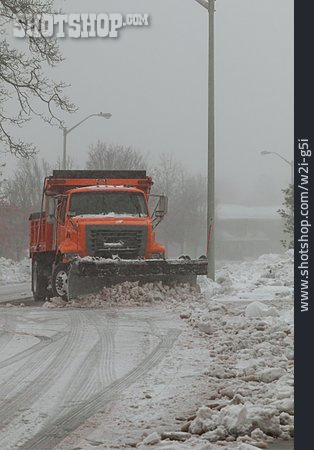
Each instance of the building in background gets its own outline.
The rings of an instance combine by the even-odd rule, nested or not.
[[[224,260],[240,260],[252,257],[256,257],[266,253],[280,253],[284,251],[281,241],[285,237],[283,231],[283,222],[277,211],[280,207],[271,206],[265,207],[253,207],[231,204],[222,204],[217,206],[217,217],[216,226],[217,240],[216,245],[217,259]]]

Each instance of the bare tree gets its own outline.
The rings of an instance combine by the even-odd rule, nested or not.
[[[177,252],[181,254],[191,254],[196,257],[205,252],[206,236],[206,179],[200,175],[192,175],[172,156],[166,155],[162,155],[158,164],[153,171],[154,185],[154,191],[167,195],[169,199],[169,210],[165,219],[157,231],[159,237],[165,244],[167,248],[171,242],[178,247]]]
[[[169,210],[167,215],[158,229],[158,236],[164,243],[167,249],[169,248],[169,243],[172,242],[177,243],[183,240],[178,236],[182,236],[182,224],[175,218],[176,203],[180,195],[180,189],[182,185],[181,181],[183,176],[183,166],[172,156],[164,154],[161,155],[157,166],[152,171],[154,183],[153,192],[164,194],[169,197]]]
[[[18,260],[25,256],[25,251],[28,245],[27,213],[22,209],[9,204],[4,198],[0,198],[0,256],[4,256],[4,257]]]
[[[63,60],[56,39],[45,37],[39,26],[36,38],[29,31],[29,18],[44,14],[54,14],[53,0],[0,0],[0,117],[0,138],[5,150],[19,157],[27,157],[33,154],[36,149],[34,145],[15,137],[14,128],[21,127],[35,115],[51,124],[57,124],[61,122],[57,115],[59,111],[73,112],[76,108],[62,93],[66,85],[63,81],[57,82],[53,81],[46,77],[43,72],[44,67],[54,67]],[[25,32],[25,51],[14,48],[9,42],[7,37],[13,22],[17,22]],[[15,113],[10,112],[12,104],[15,105]]]
[[[45,176],[51,175],[51,167],[45,160],[38,160],[35,156],[27,159],[23,159],[19,160],[17,168],[12,177],[8,180],[4,180],[2,184],[2,191],[3,195],[0,201],[0,246],[2,255],[9,258],[18,259],[25,255],[29,240],[29,230],[28,219],[31,212],[40,211],[42,198],[43,182]]]
[[[207,204],[206,189],[207,185],[205,177],[201,175],[194,175],[186,172],[181,180],[181,188],[179,197],[175,204],[175,216],[178,222],[182,222],[182,232],[180,238],[181,239],[182,253],[192,254],[192,256],[196,257],[206,253],[206,218]]]
[[[19,161],[18,166],[12,178],[5,183],[4,184],[4,190],[6,201],[10,204],[20,208],[25,209],[29,213],[36,210],[39,210],[41,206],[43,183],[44,178],[51,172],[51,166],[46,161],[42,160],[39,162],[37,158],[33,157],[27,159],[23,159]]]
[[[147,164],[146,157],[138,151],[129,146],[127,147],[120,145],[109,145],[100,141],[95,145],[91,145],[88,155],[88,159],[86,164],[86,168],[92,170],[92,169],[115,170],[138,170],[147,168]]]
[[[52,166],[43,159],[40,160],[35,156],[25,159],[19,159],[17,168],[10,179],[6,180],[1,178],[1,163],[0,166],[0,247],[2,250],[1,255],[12,258],[17,259],[24,255],[24,252],[28,245],[29,233],[28,220],[30,213],[40,211],[41,207],[44,178],[52,174]],[[58,159],[53,166],[60,169],[60,160]],[[68,163],[70,168],[74,165],[73,160],[69,159]]]
[[[77,164],[76,162],[71,156],[67,155],[66,158],[66,164],[67,170],[72,170],[76,168]],[[59,156],[58,156],[57,160],[54,167],[55,167],[56,170],[62,170],[63,168],[63,158]]]
[[[174,195],[180,188],[180,181],[183,175],[184,171],[182,164],[175,159],[172,155],[162,154],[159,159],[157,166],[152,170],[153,174],[155,183],[154,187],[166,195]]]

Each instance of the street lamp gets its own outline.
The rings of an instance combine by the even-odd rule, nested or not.
[[[214,3],[215,0],[194,0],[208,10],[208,27],[209,47],[208,58],[209,56],[208,67],[208,178],[207,209],[207,252],[208,266],[207,277],[215,281],[215,130],[214,107],[214,14],[215,10]]]
[[[93,117],[101,117],[106,119],[110,119],[112,115],[111,113],[107,113],[99,112],[101,113],[97,113],[91,114],[86,117],[75,125],[69,129],[67,127],[63,126],[62,125],[63,137],[63,162],[62,167],[63,165],[63,170],[66,170],[66,150],[67,152],[66,143],[67,145],[66,139],[68,134],[72,131],[90,118]]]
[[[281,159],[284,161],[290,166],[291,170],[291,183],[293,186],[294,182],[294,160],[290,161],[277,152],[263,150],[262,152],[261,150],[261,155],[267,155],[272,154],[276,155]]]

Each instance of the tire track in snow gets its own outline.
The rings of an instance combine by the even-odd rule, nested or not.
[[[0,389],[0,422],[1,424],[2,410],[8,401],[13,397],[18,395],[25,388],[25,384],[29,383],[29,384],[36,380],[45,369],[49,361],[52,361],[58,355],[59,347],[63,344],[57,340],[56,343],[53,343],[48,349],[50,353],[43,351],[47,348],[42,348],[29,358],[26,361],[15,373],[14,375],[10,375],[6,380],[2,382]],[[30,376],[33,379],[28,380]]]
[[[60,400],[60,405],[51,413],[47,419],[50,423],[57,420],[60,416],[60,410],[64,414],[86,401],[102,390],[117,378],[111,376],[114,371],[114,356],[113,352],[114,346],[114,336],[117,326],[115,321],[110,320],[110,316],[106,314],[99,315],[99,312],[87,310],[83,312],[89,320],[90,324],[94,328],[98,335],[98,340],[90,350],[81,363],[73,379],[65,386],[64,395]],[[105,410],[108,414],[112,407],[109,403]]]
[[[11,340],[13,338],[16,327],[16,321],[12,319],[12,315],[7,312],[6,312],[2,315],[1,319],[4,318],[4,323],[2,324],[1,322],[1,329],[4,330],[0,335],[0,346],[2,352],[5,347],[6,347]]]
[[[23,335],[32,337],[36,338],[40,340],[40,342],[35,344],[27,349],[4,360],[0,361],[0,369],[8,366],[28,357],[32,354],[49,344],[61,338],[66,333],[59,333],[51,337],[43,335],[43,336],[37,334],[20,331],[19,333],[17,330],[17,326],[20,322],[23,326],[23,324],[33,322],[37,325],[39,321],[35,321],[27,317],[27,320],[24,315],[21,317],[20,313],[4,312],[2,310],[2,315],[0,318],[4,317],[4,324],[1,324],[0,327],[4,330],[0,335],[0,347],[2,352],[9,342],[17,335]]]
[[[106,386],[112,382],[117,378],[115,371],[114,363],[115,359],[115,333],[117,328],[116,321],[112,321],[109,316],[106,315],[101,317],[93,311],[94,321],[99,337],[99,343],[100,345],[99,354],[101,358],[97,365],[98,369],[98,391],[102,390],[104,386]],[[104,325],[104,318],[106,319],[106,323]]]
[[[60,408],[68,408],[68,404],[75,405],[84,400],[86,400],[91,396],[102,389],[106,385],[113,381],[111,377],[109,367],[112,360],[111,343],[113,339],[112,329],[114,328],[104,315],[100,316],[96,311],[84,311],[85,318],[90,322],[90,326],[94,328],[98,336],[98,340],[90,350],[81,363],[76,373],[75,378],[71,380],[65,388],[65,395],[62,400],[62,404]],[[101,376],[99,372],[101,369]],[[50,417],[50,420],[54,419]]]
[[[1,405],[0,414],[0,423],[4,426],[11,422],[21,409],[27,409],[50,388],[54,381],[64,369],[71,360],[71,355],[81,348],[84,335],[84,316],[80,314],[73,314],[73,311],[70,315],[70,331],[63,345],[59,345],[55,351],[47,366],[47,360],[41,356],[37,358],[41,364],[41,368],[46,365],[43,371],[39,370],[36,371],[38,374],[35,379],[31,380],[28,385],[24,388],[21,381],[25,379],[25,374],[22,370],[20,384],[21,390],[7,401]]]
[[[34,344],[39,346],[39,349],[32,351],[33,347],[23,352],[24,354],[29,352],[31,357],[27,359],[25,363],[21,366],[17,372],[7,380],[2,382],[0,389],[0,397],[6,397],[10,395],[17,395],[17,392],[22,389],[28,377],[32,376],[32,378],[39,376],[46,365],[48,360],[52,360],[59,351],[59,347],[63,344],[59,341],[58,346],[54,344],[63,338],[57,333],[52,339],[52,346],[40,345],[42,343]],[[14,364],[16,358],[19,358],[20,353],[13,356],[8,360],[1,362],[5,368],[7,364],[12,359]],[[69,320],[65,320],[64,327],[67,328],[69,324]],[[43,349],[47,350],[48,355],[45,359]],[[1,402],[0,404],[0,420],[1,418]],[[63,331],[64,337],[68,334]],[[64,319],[68,319],[67,315]]]
[[[180,333],[180,330],[174,329],[168,331],[166,335],[160,339],[162,340],[149,355],[145,357],[141,363],[127,374],[114,382],[88,400],[78,405],[69,412],[50,424],[21,446],[22,450],[51,450],[71,432],[77,428],[90,417],[98,412],[103,411],[108,404],[116,399],[121,393],[125,389],[142,377],[162,360],[173,345]]]
[[[39,343],[35,344],[31,347],[12,356],[0,362],[0,369],[7,367],[15,363],[27,358],[33,354],[36,353],[47,346],[53,343],[66,336],[66,332],[60,332],[51,337],[34,335],[34,337],[39,339],[40,341]]]

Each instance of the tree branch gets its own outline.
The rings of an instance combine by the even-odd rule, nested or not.
[[[34,146],[12,138],[4,123],[21,126],[30,119],[32,115],[36,115],[46,122],[57,126],[62,122],[58,115],[58,111],[72,112],[76,111],[76,107],[62,93],[67,86],[63,81],[55,82],[44,76],[45,65],[52,67],[63,61],[56,39],[44,37],[40,29],[37,37],[30,36],[27,32],[29,25],[29,17],[34,17],[38,15],[55,13],[53,6],[53,0],[0,0],[0,26],[5,23],[17,21],[24,29],[28,46],[27,50],[23,52],[13,48],[6,39],[7,27],[2,27],[0,34],[0,94],[1,104],[0,109],[1,113],[0,141],[5,145],[6,150],[23,157],[34,152]],[[10,116],[4,113],[8,101],[16,103],[16,113]]]

